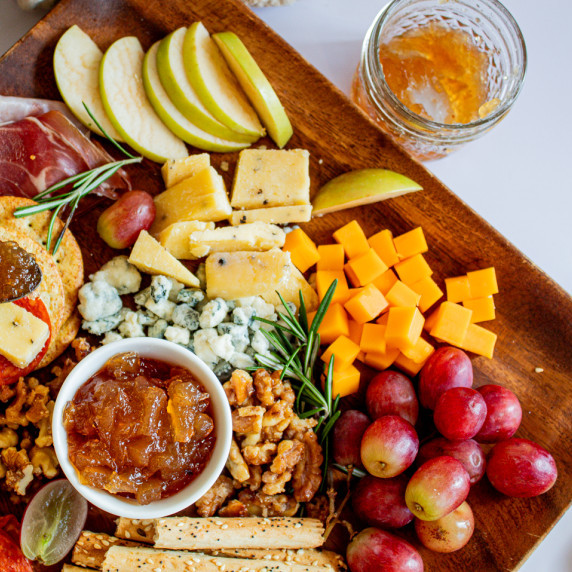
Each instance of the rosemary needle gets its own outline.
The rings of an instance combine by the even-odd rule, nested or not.
[[[108,134],[94,116],[85,103],[83,103],[86,111],[107,139],[125,155],[129,158],[127,159],[108,163],[65,179],[53,185],[35,196],[36,204],[15,209],[14,216],[20,218],[46,211],[53,211],[48,228],[46,246],[46,250],[50,251],[57,219],[59,214],[68,205],[70,209],[63,227],[56,240],[51,255],[55,255],[61,244],[65,233],[69,226],[79,203],[82,198],[96,189],[104,182],[114,175],[121,168],[129,164],[142,162],[142,157],[134,156],[112,138]],[[55,196],[49,196],[55,192],[68,186],[71,185],[71,190]]]

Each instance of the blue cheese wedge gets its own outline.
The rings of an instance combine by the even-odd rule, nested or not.
[[[161,169],[162,176],[167,189],[184,180],[191,177],[200,171],[210,166],[210,155],[207,153],[201,153],[178,159],[168,160]]]
[[[280,150],[247,149],[240,152],[233,185],[231,201],[231,207],[239,209],[257,209],[262,208],[295,205],[308,205],[310,201],[309,151],[302,149]]]
[[[28,366],[43,348],[49,337],[49,328],[46,323],[18,305],[11,303],[0,304],[0,354],[17,367],[24,368]]]
[[[207,259],[205,264],[207,288],[207,296],[212,299],[219,297],[226,300],[231,300],[251,296],[263,296],[282,289],[282,285],[288,282],[293,267],[290,260],[290,254],[277,249],[273,249],[265,252],[242,252],[220,253],[211,254]]]
[[[226,227],[209,230],[197,230],[189,235],[189,250],[192,258],[199,258],[207,254],[217,252],[254,251],[263,251],[283,247],[285,240],[285,232],[276,225],[260,222],[255,222],[238,227]]]
[[[200,283],[197,277],[195,276],[175,258],[158,242],[146,231],[141,231],[129,258],[129,262],[142,271],[155,275],[163,275],[178,281],[185,285],[195,287],[199,287]]]
[[[200,171],[193,176],[178,183],[155,197],[156,216],[150,232],[156,236],[170,225],[177,222],[198,220],[215,222],[228,219],[232,211],[222,177],[217,173],[213,167],[209,167]]]
[[[248,224],[258,221],[266,223],[279,224],[286,224],[304,222],[310,221],[312,212],[312,205],[297,205],[293,206],[286,206],[245,210],[234,210],[231,215],[230,221],[233,226]]]

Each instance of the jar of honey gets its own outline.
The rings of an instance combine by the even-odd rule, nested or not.
[[[514,103],[523,85],[527,62],[525,42],[516,21],[498,0],[394,0],[381,10],[364,39],[361,58],[353,81],[351,94],[353,101],[414,156],[421,161],[440,158],[487,132],[505,116]]]

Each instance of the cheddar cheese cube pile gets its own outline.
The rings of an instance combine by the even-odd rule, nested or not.
[[[316,245],[300,228],[288,233],[284,249],[290,252],[294,264],[304,273],[316,263],[315,286],[321,301],[334,279],[338,282],[330,306],[319,328],[322,343],[328,345],[321,358],[327,364],[334,355],[333,395],[345,396],[359,390],[359,371],[352,365],[356,359],[371,367],[382,370],[394,365],[410,375],[416,375],[435,350],[430,338],[491,358],[497,336],[476,323],[495,318],[493,296],[498,290],[494,268],[469,272],[463,276],[445,279],[447,298],[426,317],[426,313],[443,297],[443,292],[433,278],[433,272],[423,255],[429,250],[421,226],[394,238],[387,228],[367,238],[355,219],[332,234],[337,244]],[[308,319],[310,324],[316,314],[310,313]]]

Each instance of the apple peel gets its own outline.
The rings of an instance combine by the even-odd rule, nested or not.
[[[405,176],[390,170],[373,168],[356,170],[345,173],[331,180],[320,188],[313,201],[313,216],[321,215],[336,211],[360,206],[397,197],[401,195],[422,190],[422,186]]]

